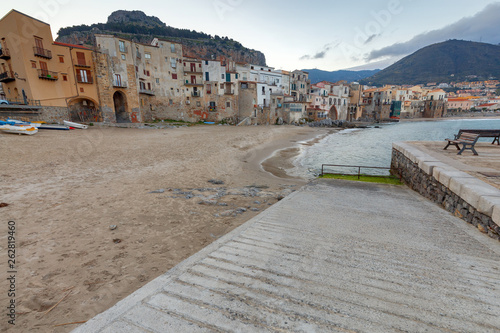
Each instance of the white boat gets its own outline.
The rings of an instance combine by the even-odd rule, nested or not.
[[[68,121],[65,120],[64,123],[67,127],[68,126],[81,129],[86,129],[89,127],[86,125],[77,123]]]
[[[31,126],[23,126],[5,125],[1,125],[0,128],[0,132],[7,133],[16,134],[33,135],[37,133],[38,132],[38,128]]]

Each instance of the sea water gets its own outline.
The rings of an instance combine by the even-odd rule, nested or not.
[[[452,138],[461,129],[500,129],[500,119],[456,119],[458,120],[426,121],[406,122],[383,124],[364,129],[347,129],[329,135],[313,146],[302,146],[301,152],[294,163],[296,167],[288,172],[293,175],[305,178],[311,178],[320,173],[322,164],[348,165],[354,165],[384,167],[390,167],[393,142],[406,141],[442,141],[444,149],[446,138]],[[330,171],[350,173],[358,171],[353,168],[329,168]],[[376,174],[388,173],[388,171],[379,171],[364,169],[361,173]],[[491,142],[493,138],[482,138],[478,141]]]

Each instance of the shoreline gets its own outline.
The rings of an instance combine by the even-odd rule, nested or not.
[[[261,163],[262,168],[267,172],[272,174],[277,177],[287,179],[300,179],[309,180],[299,177],[290,175],[286,172],[297,167],[294,162],[302,152],[305,147],[312,146],[331,134],[341,131],[341,129],[324,128],[322,133],[316,135],[308,138],[305,140],[297,142],[292,147],[285,147],[276,150],[264,160]]]

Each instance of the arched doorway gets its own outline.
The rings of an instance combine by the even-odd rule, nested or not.
[[[77,122],[102,122],[102,116],[100,111],[97,106],[97,103],[91,99],[87,98],[79,98],[71,100],[68,104],[69,106],[70,116],[71,120]]]
[[[122,93],[118,91],[114,93],[113,98],[115,113],[117,123],[129,123],[130,119],[127,111],[127,107],[126,98],[123,93]]]
[[[334,120],[338,120],[338,114],[337,110],[335,106],[332,106],[329,112],[330,116],[331,119]]]

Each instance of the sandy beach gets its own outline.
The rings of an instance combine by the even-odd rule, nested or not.
[[[232,127],[228,126],[195,126],[175,129],[133,129],[92,127],[88,130],[60,131],[41,131],[35,136],[0,135],[1,166],[0,177],[1,186],[0,201],[9,205],[0,209],[3,222],[0,247],[3,253],[7,253],[7,221],[16,221],[16,324],[14,329],[4,320],[0,321],[1,330],[25,332],[69,332],[79,324],[59,325],[87,321],[226,233],[240,225],[304,184],[305,180],[289,177],[280,178],[264,170],[261,163],[275,152],[280,151],[263,164],[266,169],[283,176],[291,164],[283,157],[292,158],[299,151],[298,146],[328,133],[326,129],[285,126]],[[7,256],[3,257],[0,275],[2,290],[7,290]],[[6,307],[10,299],[4,291],[0,295],[0,304]]]

